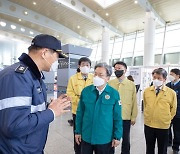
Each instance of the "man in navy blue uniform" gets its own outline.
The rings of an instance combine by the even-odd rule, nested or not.
[[[180,142],[180,70],[176,68],[173,69],[171,69],[169,77],[169,80],[172,82],[167,83],[167,86],[174,90],[176,92],[177,98],[177,109],[176,114],[172,121],[173,131],[174,137],[172,142],[172,135],[171,128],[170,126],[169,133],[169,146],[171,146],[172,144],[173,154],[178,154],[179,150]]]
[[[40,34],[35,37],[32,41],[31,46],[28,48],[29,52],[28,54],[23,53],[19,58],[19,62],[12,65],[6,68],[0,72],[0,154],[42,154],[46,142],[49,124],[58,116],[69,111],[65,109],[71,104],[69,98],[65,95],[58,97],[60,98],[54,99],[48,106],[46,98],[46,88],[44,83],[42,79],[42,71],[49,71],[52,65],[58,58],[61,54],[61,42],[54,37],[49,35],[44,34]]]

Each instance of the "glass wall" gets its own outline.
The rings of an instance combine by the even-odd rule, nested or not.
[[[144,45],[144,31],[137,31],[136,33],[128,34],[126,34],[122,37],[117,37],[113,38],[110,42],[109,51],[110,49],[109,55],[109,59],[111,64],[118,60],[122,60],[128,64],[129,66],[133,65],[135,66],[139,66],[143,65]],[[165,27],[157,28],[155,32],[155,65],[161,64],[161,56],[163,53],[163,64],[178,64],[180,60],[179,58],[180,46],[180,38],[179,40],[180,32],[180,23],[176,24],[167,25],[165,30]],[[97,61],[101,59],[101,43],[96,43],[98,44],[92,46],[96,46],[94,49],[93,47],[92,59]],[[95,51],[97,51],[97,56],[95,56]],[[94,50],[97,49],[97,45],[98,45],[98,49],[99,50]],[[176,53],[174,54],[169,54],[171,53]]]

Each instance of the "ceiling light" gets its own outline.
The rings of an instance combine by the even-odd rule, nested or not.
[[[137,4],[138,2],[139,1],[135,0],[134,3]]]
[[[12,29],[16,29],[16,26],[15,25],[11,25],[11,26]]]
[[[106,16],[109,16],[109,13],[106,13]]]
[[[58,34],[57,37],[58,38],[59,38]]]
[[[3,27],[7,26],[6,25],[6,23],[2,21],[1,20],[0,25]]]
[[[19,19],[20,22],[23,20]]]
[[[25,32],[25,29],[23,28],[20,29],[22,30],[20,31]]]
[[[78,24],[77,28],[80,29],[80,26]]]
[[[36,5],[36,2],[33,2],[33,5]]]
[[[25,11],[24,14],[27,15],[28,13],[29,12]]]
[[[32,35],[35,33],[31,31],[29,33]]]

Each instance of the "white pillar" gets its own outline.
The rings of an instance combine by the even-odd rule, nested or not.
[[[154,60],[155,44],[155,26],[156,28],[155,18],[154,18],[152,13],[150,12],[146,12],[145,28],[144,29],[144,58],[143,65],[146,66],[154,66]]]
[[[102,55],[101,53],[102,57],[101,61],[103,62],[107,62],[105,63],[109,64],[109,59],[111,58],[107,56],[109,56],[109,48],[110,38],[108,30],[105,28],[103,28],[102,37]]]

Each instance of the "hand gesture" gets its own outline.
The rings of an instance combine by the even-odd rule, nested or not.
[[[52,99],[51,103],[50,103],[48,108],[52,110],[54,112],[55,116],[56,117],[57,117],[63,114],[64,113],[71,111],[66,109],[66,108],[70,106],[70,98],[65,94],[63,94],[61,95],[56,99]]]

